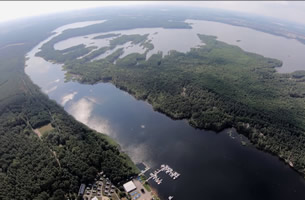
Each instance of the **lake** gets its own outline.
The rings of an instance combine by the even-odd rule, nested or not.
[[[162,184],[158,185],[151,181],[152,186],[157,190],[162,199],[166,199],[170,195],[179,200],[195,199],[214,200],[232,199],[237,200],[263,200],[276,200],[283,199],[304,200],[305,194],[305,180],[287,165],[274,156],[258,150],[251,145],[245,146],[241,145],[241,140],[248,141],[233,130],[226,130],[219,133],[203,130],[193,129],[185,120],[173,120],[162,114],[154,111],[147,102],[137,100],[127,93],[118,89],[110,83],[101,83],[94,85],[86,85],[73,82],[64,83],[64,73],[61,69],[62,65],[50,63],[39,57],[34,56],[42,44],[55,36],[51,36],[29,52],[25,70],[34,83],[41,87],[42,91],[48,94],[50,98],[56,100],[68,112],[81,122],[96,130],[107,134],[116,140],[124,151],[131,157],[134,162],[145,162],[153,169],[159,168],[161,164],[167,164],[182,175],[176,181],[161,175],[164,179]],[[163,51],[165,55],[170,49],[186,52],[191,48],[202,44],[196,36],[197,32],[218,36],[219,40],[238,45],[245,50],[258,53],[266,50],[266,56],[277,56],[284,55],[283,59],[285,71],[291,71],[287,67],[290,59],[285,60],[285,55],[291,55],[299,48],[305,52],[305,46],[295,41],[245,28],[237,27],[214,22],[188,20],[188,22],[195,24],[191,30],[159,29],[136,29],[124,31],[116,31],[122,33],[149,33],[155,47],[154,51]],[[79,38],[72,38],[54,45],[58,49],[76,45]],[[284,44],[288,45],[281,53],[270,52],[266,49],[269,44],[280,46]],[[103,21],[70,25],[55,30],[58,34],[65,29],[103,22]],[[89,46],[92,41],[92,37],[100,34],[87,35],[81,42]],[[293,69],[299,69],[297,64],[301,64],[301,57],[300,60],[294,60],[295,64]],[[100,40],[101,45],[107,45],[107,41]],[[254,43],[253,37],[261,38]],[[164,39],[169,36],[170,37],[164,45]],[[228,135],[232,131],[234,138]],[[274,50],[278,51],[277,46],[273,46]],[[175,44],[182,40],[183,44]]]

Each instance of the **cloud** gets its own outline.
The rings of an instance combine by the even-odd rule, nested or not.
[[[60,79],[57,79],[52,82],[50,83],[59,83],[60,81]]]
[[[108,135],[112,135],[113,138],[114,136],[115,132],[111,129],[109,121],[97,115],[94,115],[92,112],[94,108],[95,104],[92,100],[93,98],[84,97],[77,101],[72,103],[72,105],[67,109],[69,113],[75,117],[75,119],[85,124],[89,127],[101,133],[104,133]]]
[[[74,102],[70,108],[69,107],[69,112],[79,121],[85,124],[88,124],[89,120],[89,119],[91,116],[93,105],[87,99],[83,98],[78,101]]]
[[[155,166],[155,164],[151,159],[147,159],[150,158],[150,154],[151,152],[146,144],[142,143],[143,144],[138,144],[135,146],[136,145],[131,145],[127,147],[123,147],[123,151],[129,155],[133,162],[138,163],[143,162],[143,161],[149,164],[149,166]]]
[[[54,86],[49,89],[47,89],[44,91],[47,95],[48,94],[52,92],[57,89],[57,86]]]
[[[75,117],[75,119],[85,124],[89,127],[101,133],[109,135],[113,138],[117,138],[117,136],[108,120],[104,119],[100,116],[94,114],[93,111],[96,105],[94,98],[90,97],[84,97],[79,100],[72,103],[67,109],[70,114]],[[143,162],[143,161],[147,162],[150,166],[154,166],[153,160],[148,159],[151,152],[148,147],[145,143],[134,145],[127,144],[123,142],[122,146],[122,150],[129,155],[134,162]]]
[[[98,100],[96,98],[90,97],[85,97],[86,99],[96,104],[100,104]]]
[[[95,107],[94,98],[90,97],[84,97],[79,100],[72,103],[67,109],[67,111],[79,121],[91,128],[101,133],[103,133],[109,135],[113,138],[117,137],[108,120],[104,119],[100,116],[92,114]],[[129,155],[134,162],[140,162],[144,161],[148,163],[152,166],[153,164],[151,160],[147,160],[149,157],[150,152],[148,147],[146,144],[142,143],[143,144],[137,144],[136,146],[127,144],[122,144],[122,150]]]
[[[73,93],[68,94],[62,97],[61,101],[61,105],[65,106],[65,105],[68,101],[73,100],[74,96],[78,93],[77,92],[73,92]]]

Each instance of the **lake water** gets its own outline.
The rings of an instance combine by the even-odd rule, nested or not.
[[[50,39],[50,38],[41,43],[29,52],[25,70],[35,84],[39,85],[44,92],[48,94],[50,98],[55,100],[77,119],[92,128],[109,135],[117,141],[125,152],[131,157],[134,162],[144,162],[154,169],[158,168],[161,164],[167,164],[182,175],[176,181],[161,175],[164,179],[160,186],[151,181],[152,186],[156,188],[162,199],[167,199],[168,195],[173,195],[174,199],[181,200],[197,199],[214,200],[232,199],[237,200],[277,200],[282,199],[305,200],[305,182],[303,178],[276,157],[256,149],[250,145],[246,147],[240,144],[240,137],[244,138],[233,131],[235,139],[228,135],[228,130],[217,133],[210,131],[193,129],[185,120],[172,120],[164,115],[154,111],[148,103],[134,99],[131,95],[118,89],[110,84],[85,85],[73,82],[64,83],[64,73],[61,69],[62,65],[49,63],[39,57],[34,56],[42,44]],[[183,39],[200,26],[202,30],[218,36],[220,40],[227,40],[242,46],[247,50],[259,51],[265,49],[254,43],[253,49],[250,48],[253,41],[254,32],[260,35],[255,36],[267,41],[263,44],[269,44],[271,38],[276,42],[290,41],[289,45],[293,47],[296,41],[285,39],[248,29],[213,22],[197,21],[194,30],[175,30],[155,29],[149,30],[152,37],[162,40],[163,32],[171,36],[166,44],[154,43],[156,50],[163,50],[172,49],[169,45],[173,44],[173,48],[184,52],[199,44],[199,40],[194,37],[189,41]],[[287,46],[284,50],[284,55],[292,53]],[[183,45],[175,44],[174,39],[177,35],[176,43],[183,42]],[[77,44],[70,41],[69,45],[73,46]],[[139,33],[138,29],[128,31]],[[219,34],[211,30],[220,30]],[[251,31],[250,38],[245,37]],[[229,32],[235,29],[240,32]],[[70,46],[66,43],[60,45]],[[56,48],[61,48],[59,43]],[[234,34],[230,37],[226,34]],[[235,42],[238,38],[241,42]],[[228,29],[222,30],[223,26]],[[58,35],[63,29],[57,32]]]

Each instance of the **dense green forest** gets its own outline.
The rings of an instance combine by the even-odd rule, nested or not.
[[[249,138],[257,147],[275,154],[294,165],[295,169],[304,174],[305,170],[305,151],[304,147],[305,139],[305,121],[304,100],[305,94],[304,73],[277,74],[275,68],[282,65],[281,61],[246,52],[239,48],[216,40],[215,36],[197,35],[206,45],[193,49],[186,53],[171,51],[169,55],[163,57],[161,53],[152,55],[149,59],[145,60],[146,54],[133,53],[119,59],[117,54],[122,53],[117,51],[105,58],[90,62],[85,62],[80,59],[70,61],[65,63],[64,68],[67,72],[67,79],[89,84],[94,84],[100,81],[109,81],[118,87],[129,92],[137,98],[145,100],[152,104],[155,110],[162,112],[175,119],[187,119],[191,125],[197,128],[203,128],[218,131],[228,127],[234,127]],[[118,58],[114,65],[114,58]]]

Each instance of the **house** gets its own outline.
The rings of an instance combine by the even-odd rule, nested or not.
[[[81,184],[80,188],[79,189],[78,195],[81,196],[84,194],[85,190],[85,184]]]
[[[130,181],[124,184],[123,185],[124,188],[127,193],[128,193],[136,189],[136,187],[134,183],[132,182],[134,181]]]

